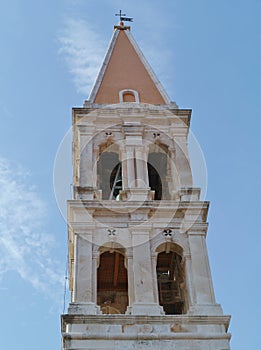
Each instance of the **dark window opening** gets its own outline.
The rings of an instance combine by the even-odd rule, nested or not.
[[[157,278],[158,284],[159,302],[163,307],[166,314],[183,314],[185,309],[184,288],[184,273],[181,261],[181,256],[174,252],[167,253],[163,252],[159,253],[157,261]]]
[[[100,263],[99,267],[97,271],[97,304],[100,305],[101,309],[104,314],[115,314],[119,313],[122,314],[126,311],[128,304],[128,284],[127,271],[124,265],[124,256],[117,251],[111,252],[106,252],[100,255]]]
[[[109,199],[119,199],[119,193],[122,189],[122,172],[121,163],[118,163],[112,171],[111,173],[110,180],[110,187],[111,191]]]
[[[153,153],[149,153],[148,162],[148,169],[149,185],[151,189],[155,191],[155,195],[154,198],[155,200],[166,199],[169,197],[168,194],[169,193],[166,179],[167,173],[167,157],[166,153],[160,152],[151,152]]]
[[[160,176],[156,169],[149,163],[148,162],[148,167],[149,183],[150,189],[155,191],[154,199],[156,200],[160,200],[162,197],[162,185]]]
[[[100,156],[97,165],[97,184],[98,188],[102,190],[102,199],[118,199],[119,192],[122,188],[121,167],[121,163],[120,163],[118,154],[114,152],[103,152]]]

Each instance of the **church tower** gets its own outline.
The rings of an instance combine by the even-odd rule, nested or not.
[[[120,22],[114,31],[109,47],[89,99],[81,108],[73,108],[73,170],[74,198],[68,202],[68,241],[71,300],[67,314],[62,315],[63,350],[94,349],[114,350],[131,349],[229,350],[230,333],[227,333],[230,317],[223,314],[221,306],[215,301],[206,245],[208,202],[200,200],[200,188],[194,188],[187,145],[191,114],[191,109],[181,109],[171,101],[131,35],[129,27]]]

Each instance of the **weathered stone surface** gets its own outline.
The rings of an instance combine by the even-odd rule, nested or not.
[[[62,324],[64,343],[64,349],[86,348],[91,348],[97,344],[102,348],[108,348],[120,349],[124,348],[129,349],[178,349],[182,350],[193,349],[216,349],[221,350],[229,349],[229,344],[230,334],[226,332],[230,318],[227,316],[207,316],[203,317],[195,316],[130,316],[119,315],[81,316],[64,315],[62,318]]]

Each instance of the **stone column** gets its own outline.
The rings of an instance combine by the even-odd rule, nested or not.
[[[149,188],[149,184],[148,167],[148,157],[149,147],[145,145],[144,145],[142,153],[143,159],[143,171],[145,175],[144,181],[146,185],[147,188]]]
[[[192,294],[195,304],[191,307],[190,311],[197,314],[216,315],[222,314],[222,310],[219,304],[216,304],[212,282],[211,274],[210,270],[205,238],[206,236],[206,232],[198,232],[188,231],[189,244],[191,255],[191,274],[194,292]]]
[[[196,304],[196,298],[193,284],[192,271],[191,262],[191,258],[190,254],[186,254],[188,255],[184,255],[185,267],[185,280],[187,293],[188,309],[192,306]]]
[[[92,179],[93,181],[93,146],[92,142],[93,132],[93,128],[90,129],[84,126],[79,126],[80,134],[80,166],[79,183],[81,187],[91,187],[93,184]]]
[[[132,146],[126,146],[126,155],[127,173],[127,188],[131,188],[135,187],[135,174],[134,155],[134,147]]]
[[[137,315],[158,315],[163,314],[163,309],[160,307],[155,299],[154,290],[151,257],[149,239],[149,232],[150,228],[142,227],[137,228],[132,228],[133,256],[133,273],[134,295],[134,302],[131,308],[131,313]]]
[[[191,187],[193,186],[192,173],[191,171],[189,159],[187,145],[187,138],[184,136],[176,136],[175,139],[176,148],[175,153],[176,162],[178,173],[179,173],[180,187],[184,188]]]
[[[122,198],[133,201],[145,201],[151,198],[150,191],[148,186],[148,182],[147,173],[144,168],[144,164],[143,160],[145,156],[142,151],[143,149],[143,136],[144,126],[140,125],[139,123],[135,124],[131,123],[128,125],[124,125],[125,145],[126,152],[127,174],[127,186],[124,190],[122,194]]]
[[[126,265],[128,276],[128,297],[129,303],[128,308],[126,313],[130,313],[130,310],[134,301],[134,284],[133,265],[133,253],[132,248],[128,248],[126,251]]]
[[[128,182],[127,165],[127,155],[126,150],[124,145],[121,145],[119,155],[119,159],[121,163],[122,169],[122,189],[125,190],[128,186]]]
[[[96,188],[97,188],[97,164],[99,153],[99,149],[98,147],[96,148],[93,147],[92,162],[92,186]]]
[[[146,188],[146,190],[149,186],[148,175],[147,163],[146,154],[144,147],[143,146],[141,147],[135,147],[136,165],[136,173],[137,187],[140,188]]]
[[[159,304],[158,286],[157,273],[156,266],[157,268],[157,259],[158,253],[153,253],[153,255],[151,255],[152,269],[153,288],[154,298],[155,302]]]
[[[180,182],[179,175],[176,164],[176,160],[175,149],[173,148],[169,148],[169,159],[170,165],[169,163],[170,168],[171,182],[169,186],[170,188],[171,198],[175,200],[175,199],[179,199]]]
[[[93,250],[92,255],[92,300],[96,305],[97,301],[97,271],[99,264],[98,262],[100,257],[100,253],[97,251]]]
[[[79,126],[80,138],[80,151],[79,158],[80,156],[79,177],[79,186],[77,189],[78,194],[77,199],[84,199],[88,200],[94,198],[93,175],[94,174],[93,169],[94,163],[93,144],[92,140],[94,129],[94,127]]]
[[[74,284],[74,298],[72,302],[69,307],[69,313],[84,314],[97,314],[98,308],[94,302],[93,291],[93,272],[92,265],[93,267],[92,256],[92,231],[84,233],[75,233],[75,261]]]
[[[136,146],[142,146],[142,135],[144,128],[142,125],[134,123],[126,123],[123,128],[124,130],[125,142],[127,161],[128,186],[128,188],[135,188],[137,185],[135,180],[136,180],[137,171],[135,162],[137,159],[135,158],[136,154],[134,154]]]

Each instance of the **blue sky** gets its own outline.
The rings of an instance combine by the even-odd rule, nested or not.
[[[10,350],[19,349],[60,349],[60,315],[63,311],[67,235],[66,224],[56,204],[53,186],[53,172],[56,153],[61,141],[71,125],[71,107],[82,105],[88,96],[117,20],[114,15],[120,8],[134,19],[132,33],[169,95],[180,107],[193,109],[191,128],[201,146],[206,160],[208,173],[208,190],[206,198],[211,202],[209,214],[208,248],[217,302],[221,303],[226,314],[231,314],[232,349],[242,350],[259,348],[260,272],[259,254],[260,250],[259,198],[260,194],[260,106],[261,65],[260,26],[261,1],[257,0],[183,1],[178,0],[152,1],[106,1],[62,0],[39,2],[28,0],[3,0],[1,4],[0,25],[0,116],[1,120],[0,137],[0,294],[2,347]],[[69,193],[69,183],[64,189]]]

